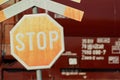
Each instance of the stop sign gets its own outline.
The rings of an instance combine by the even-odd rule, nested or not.
[[[64,50],[64,42],[63,27],[59,24],[53,19],[48,15],[46,14],[33,14],[31,15],[27,15],[23,16],[23,17],[14,27],[10,32],[11,51],[11,53],[25,68],[29,70],[38,69],[43,69],[50,68],[60,56]]]

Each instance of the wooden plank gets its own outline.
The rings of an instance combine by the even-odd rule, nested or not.
[[[0,0],[0,5],[5,3],[10,0]]]
[[[65,16],[72,19],[79,21],[81,21],[84,13],[83,11],[70,7],[67,6],[65,10],[64,15]]]
[[[18,14],[30,8],[31,7],[36,6],[50,11],[64,16],[78,21],[81,21],[83,17],[84,12],[80,10],[67,6],[53,1],[47,0],[42,0],[38,1],[32,0],[23,0],[7,8],[5,8],[5,9],[0,11],[0,22],[1,22],[5,20]]]
[[[14,16],[28,9],[33,6],[34,6],[34,5],[33,1],[25,0],[23,0],[11,6],[0,11],[0,22],[1,22]]]
[[[45,0],[41,0],[39,1],[43,4],[38,3],[40,2],[36,3],[36,6],[47,10],[53,12],[64,16],[78,21],[81,21],[83,17],[84,13],[83,11],[70,7],[59,3],[48,0],[47,1]]]
[[[3,11],[0,11],[0,22],[4,21],[6,19],[5,15]]]

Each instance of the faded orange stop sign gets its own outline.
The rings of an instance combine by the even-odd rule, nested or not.
[[[64,50],[64,40],[63,27],[59,24],[53,19],[48,15],[46,14],[33,14],[31,15],[27,15],[23,16],[23,17],[14,27],[10,32],[11,51],[11,53],[25,68],[29,70],[36,69],[41,69],[50,68],[60,56]]]

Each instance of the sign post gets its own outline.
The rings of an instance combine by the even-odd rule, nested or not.
[[[42,80],[42,71],[40,70],[36,70],[37,78],[37,80]]]
[[[60,57],[64,50],[64,40],[63,27],[59,24],[53,19],[48,15],[46,14],[30,14],[32,15],[27,15],[23,16],[23,17],[14,27],[10,32],[11,51],[11,53],[15,59],[16,58],[27,70],[38,70],[36,71],[37,75],[37,80],[42,80],[42,76],[41,69],[46,69],[51,68],[51,67],[59,57]]]
[[[39,70],[36,70],[36,76],[37,80],[42,80],[42,72],[39,68]],[[37,8],[38,7],[33,7],[32,12],[34,13],[32,14],[37,14],[38,13]]]

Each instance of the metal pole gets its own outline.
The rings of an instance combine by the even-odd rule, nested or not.
[[[37,80],[42,80],[42,71],[40,70],[36,70],[36,74]],[[37,9],[38,8],[34,6],[32,10],[33,15],[34,14],[37,14],[38,13]]]
[[[36,70],[37,80],[42,80],[42,71],[40,70]]]

